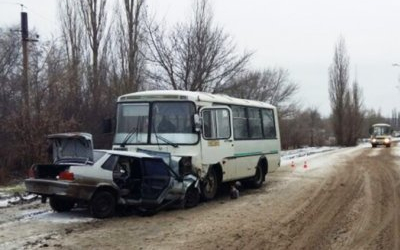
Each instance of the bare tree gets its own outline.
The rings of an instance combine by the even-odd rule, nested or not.
[[[82,102],[83,81],[84,83],[83,74],[83,70],[84,56],[85,52],[83,35],[84,31],[83,26],[80,21],[79,2],[74,0],[64,0],[59,2],[59,14],[61,22],[60,27],[62,35],[62,41],[61,48],[65,49],[65,55],[59,55],[61,59],[66,57],[67,61],[65,66],[65,70],[63,74],[55,76],[59,78],[62,77],[62,81],[66,84],[66,98],[71,101],[65,103],[64,113],[66,119],[69,119],[81,110]],[[56,79],[51,79],[50,84],[54,83]],[[50,93],[50,95],[56,95],[56,93]]]
[[[213,24],[213,16],[212,11],[207,0],[199,0],[195,2],[193,15],[190,23],[177,24],[173,30],[169,33],[162,32],[160,27],[148,27],[150,42],[149,60],[158,67],[158,71],[153,71],[153,78],[160,87],[184,90],[213,92],[228,82],[239,72],[243,70],[251,55],[249,52],[242,55],[236,55],[236,48],[232,41],[232,38],[224,32],[222,28],[218,27]]]
[[[91,94],[91,104],[94,109],[98,108],[99,98],[101,93],[100,88],[100,67],[101,53],[106,46],[104,45],[107,41],[106,33],[107,19],[106,4],[107,0],[88,0],[86,1],[79,1],[80,5],[80,12],[85,30],[85,35],[87,36],[90,48],[91,48],[91,66],[89,72],[89,77],[88,81],[89,87],[89,94]]]
[[[337,144],[344,146],[352,146],[356,144],[358,139],[361,135],[363,119],[364,119],[364,113],[362,101],[362,93],[361,89],[355,80],[351,89],[349,86],[349,58],[346,51],[344,39],[340,38],[336,46],[334,56],[333,62],[329,70],[329,92],[332,111],[332,118],[333,128],[336,138]]]
[[[282,148],[298,148],[306,145],[311,146],[321,146],[326,144],[327,134],[327,127],[325,123],[325,119],[323,119],[317,109],[318,108],[309,108],[303,111],[298,109],[291,115],[284,118],[280,119],[280,128],[281,134]]]
[[[330,100],[332,111],[332,115],[333,129],[336,136],[337,143],[340,145],[344,145],[345,141],[344,123],[346,106],[345,105],[345,99],[348,94],[349,90],[349,58],[346,51],[344,38],[340,38],[337,43],[335,49],[334,55],[333,62],[329,70],[329,92]]]
[[[364,121],[364,112],[362,98],[362,93],[361,89],[356,81],[354,81],[352,88],[346,95],[345,102],[346,103],[345,118],[344,124],[346,128],[345,131],[346,138],[345,145],[348,146],[353,146],[357,144],[357,140],[361,137],[363,121]]]
[[[0,93],[0,118],[6,117],[11,111],[15,111],[14,107],[15,108],[19,108],[11,104],[13,97],[17,97],[18,92],[20,95],[21,88],[15,83],[20,81],[19,77],[21,73],[19,65],[21,64],[21,52],[20,54],[21,47],[19,43],[20,39],[17,33],[13,32],[8,32],[4,31],[0,28]]]
[[[250,71],[244,72],[230,82],[219,89],[219,92],[240,98],[256,100],[267,102],[278,107],[281,117],[289,116],[295,109],[294,108],[297,104],[293,99],[293,97],[299,88],[297,84],[293,82],[289,79],[289,72],[284,69],[280,68],[278,69],[268,69],[261,71]]]
[[[118,3],[116,14],[117,18],[117,26],[114,33],[116,38],[115,51],[113,70],[112,70],[114,77],[119,78],[117,86],[117,94],[119,95],[124,93],[135,92],[144,87],[143,85],[145,80],[146,72],[144,53],[144,41],[145,37],[144,20],[146,18],[145,7],[145,0],[123,0],[122,9]]]

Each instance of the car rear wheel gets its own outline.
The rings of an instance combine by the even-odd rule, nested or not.
[[[99,191],[94,194],[94,195],[91,201],[90,206],[90,211],[93,217],[98,218],[107,218],[113,216],[115,212],[116,202],[114,195],[111,192],[107,191]]]
[[[57,212],[67,212],[71,210],[74,206],[75,205],[75,201],[71,199],[66,198],[57,196],[54,196],[50,197],[50,202],[49,202],[52,209]]]

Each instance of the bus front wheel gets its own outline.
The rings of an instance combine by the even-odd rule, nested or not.
[[[218,190],[218,177],[216,171],[214,167],[210,167],[207,174],[202,183],[202,190],[201,188],[202,198],[205,200],[209,200],[213,199],[216,195]]]

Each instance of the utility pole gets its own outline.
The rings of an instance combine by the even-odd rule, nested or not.
[[[38,39],[30,39],[29,36],[28,21],[28,17],[27,12],[21,11],[21,39],[22,43],[23,63],[23,68],[22,91],[22,112],[23,118],[25,122],[30,123],[30,88],[28,75],[29,69],[29,61],[28,42],[36,42]],[[23,5],[20,6],[23,7]]]
[[[27,13],[25,12],[21,12],[21,37],[22,41],[23,63],[23,73],[22,86],[22,90],[23,106],[22,104],[23,111],[22,111],[24,118],[25,122],[29,122],[30,120],[30,99],[29,101],[30,95],[30,91],[28,75],[28,43],[29,37],[28,24],[28,20]]]

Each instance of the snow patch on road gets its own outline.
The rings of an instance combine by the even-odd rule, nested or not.
[[[373,157],[378,156],[381,152],[382,150],[386,150],[386,148],[374,148],[369,152],[368,157]]]
[[[95,219],[89,216],[88,215],[85,211],[86,210],[77,209],[70,212],[67,212],[59,213],[49,210],[51,211],[44,211],[46,212],[36,214],[31,217],[30,220],[38,220],[55,223],[63,223],[65,224],[70,223],[83,222],[87,222],[95,220]]]

